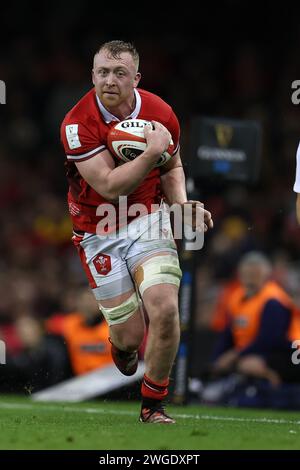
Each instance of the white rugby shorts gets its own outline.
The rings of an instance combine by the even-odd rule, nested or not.
[[[146,257],[164,252],[169,252],[177,257],[177,251],[176,244],[173,237],[168,209],[163,203],[157,211],[135,219],[127,226],[122,228],[116,233],[105,237],[101,237],[94,233],[74,234],[73,240],[78,249],[83,267],[86,273],[91,288],[97,301],[113,298],[122,294],[136,289],[133,279],[133,274],[136,267]]]

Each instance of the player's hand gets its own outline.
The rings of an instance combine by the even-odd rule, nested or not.
[[[145,126],[144,130],[144,134],[147,144],[147,150],[157,156],[160,157],[163,152],[169,147],[171,140],[171,135],[165,126],[160,123],[156,121],[151,121]]]
[[[189,205],[189,210],[184,212],[184,223],[191,225],[193,230],[201,231],[205,232],[209,229],[213,229],[213,221],[211,213],[208,210],[204,209],[204,204],[199,201],[189,200],[182,205]],[[184,206],[183,209],[184,211]]]

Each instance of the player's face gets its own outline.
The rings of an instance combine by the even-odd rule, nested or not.
[[[121,53],[118,59],[111,57],[107,51],[104,50],[97,53],[94,59],[93,78],[93,82],[95,86],[96,92],[102,103],[107,109],[115,109],[123,103],[127,103],[131,106],[134,95],[134,88],[137,86],[140,79],[140,74],[137,73],[135,63],[130,53]]]

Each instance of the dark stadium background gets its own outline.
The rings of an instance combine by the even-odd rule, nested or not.
[[[94,52],[102,42],[114,39],[132,40],[141,54],[142,87],[156,93],[171,104],[180,119],[182,128],[182,154],[187,173],[192,173],[189,150],[189,130],[191,119],[197,115],[221,116],[259,120],[263,130],[262,160],[259,180],[254,184],[223,183],[203,180],[198,182],[199,195],[213,214],[216,227],[207,237],[203,250],[197,254],[197,281],[196,326],[200,333],[208,330],[217,295],[224,282],[230,278],[241,255],[251,249],[260,249],[272,258],[275,266],[274,274],[300,304],[299,260],[300,246],[300,231],[295,220],[295,195],[292,191],[295,171],[295,154],[300,135],[300,107],[291,103],[291,82],[300,78],[300,46],[299,9],[294,2],[242,2],[231,0],[193,4],[173,4],[165,10],[155,2],[123,2],[122,6],[112,4],[73,1],[39,4],[7,2],[0,7],[0,79],[5,81],[7,89],[7,104],[0,107],[0,330],[23,315],[48,319],[53,313],[71,310],[73,294],[85,281],[75,250],[70,242],[71,231],[66,202],[66,183],[63,164],[64,157],[59,138],[59,127],[64,114],[91,87],[90,72]],[[194,352],[193,374],[197,375],[206,351],[202,349]]]

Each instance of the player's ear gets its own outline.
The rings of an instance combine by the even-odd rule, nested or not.
[[[136,76],[135,74],[134,84],[134,88],[136,88],[138,85],[140,81],[141,77],[141,73],[137,72]]]
[[[93,68],[91,72],[92,74],[92,82],[95,86],[94,72],[94,69]]]

